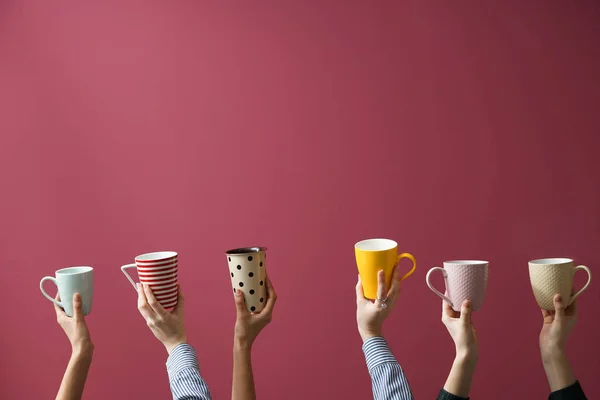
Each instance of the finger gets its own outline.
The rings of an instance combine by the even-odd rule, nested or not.
[[[82,308],[82,299],[80,294],[76,292],[73,296],[73,316],[75,320],[76,321],[80,321],[84,319]]]
[[[458,316],[458,312],[454,311],[454,310],[451,305],[446,302],[446,301],[442,299],[442,319],[455,318],[459,317]]]
[[[63,318],[66,318],[66,314],[64,310],[59,306],[55,303],[53,301],[54,308],[57,316],[57,320],[59,321]],[[60,301],[60,295],[57,293],[56,297],[54,298],[58,301]]]
[[[145,284],[143,286],[145,295],[148,303],[154,312],[160,316],[166,315],[166,311],[158,301],[154,295],[149,285]]]
[[[137,282],[136,286],[138,291],[138,309],[139,311],[145,319],[152,317],[153,313],[152,309],[149,305],[146,297],[145,292],[141,284]]]
[[[560,294],[556,294],[553,299],[554,306],[555,312],[555,319],[559,321],[564,317],[564,305],[562,297]]]
[[[265,306],[261,312],[261,314],[265,314],[268,315],[272,314],[275,304],[277,300],[277,295],[275,291],[274,287],[269,277],[268,276],[266,277],[267,289],[268,293],[267,302]]]
[[[175,307],[172,311],[172,313],[177,315],[182,316],[183,314],[185,299],[180,285],[178,285],[178,294],[177,303]]]
[[[471,313],[472,309],[470,300],[465,300],[462,305],[461,308],[461,314],[460,319],[463,324],[463,325],[467,326],[471,324]]]
[[[356,296],[357,304],[361,304],[362,303],[367,302],[367,300],[364,296],[364,293],[361,279],[359,274],[358,276],[358,280],[356,286]]]
[[[392,279],[391,283],[390,288],[387,294],[387,297],[395,300],[396,296],[399,294],[401,278],[399,270],[399,265],[397,264],[394,268],[392,275]]]
[[[451,307],[446,301],[442,299],[442,315],[450,315],[449,312],[452,311],[453,311]]]
[[[541,312],[543,317],[543,319],[545,319],[551,315],[549,311],[547,310],[543,310],[542,308]]]
[[[240,289],[236,289],[235,292],[235,296],[234,298],[236,307],[237,315],[238,318],[243,315],[248,313],[248,311],[245,304],[245,301],[243,293]]]
[[[275,291],[274,287],[271,280],[270,281],[270,277],[267,275],[266,277],[267,289],[269,297],[273,299],[273,301],[276,301],[277,299],[277,295]]]
[[[383,270],[379,270],[377,276],[378,285],[377,290],[377,298],[380,299],[385,299],[386,297],[386,289],[385,278],[385,274]]]

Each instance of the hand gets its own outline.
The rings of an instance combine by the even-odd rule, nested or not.
[[[456,356],[451,369],[443,389],[456,396],[463,398],[468,398],[469,393],[478,358],[478,353],[477,336],[476,331],[471,322],[471,302],[467,300],[462,303],[460,312],[454,311],[451,306],[442,300],[442,321],[446,327],[455,344],[456,350]]]
[[[93,344],[90,337],[89,331],[86,324],[82,309],[82,300],[79,293],[75,293],[72,300],[73,302],[73,317],[68,317],[63,309],[56,304],[54,306],[57,317],[57,321],[66,334],[71,344],[73,353],[93,353]],[[56,300],[60,301],[60,297],[57,293]]]
[[[539,339],[540,350],[543,360],[548,360],[552,358],[559,357],[563,355],[565,351],[566,342],[571,331],[575,325],[577,320],[577,299],[571,305],[565,308],[561,294],[556,294],[553,299],[555,311],[542,310],[543,320],[543,324]]]
[[[451,306],[442,300],[442,321],[446,327],[455,344],[457,358],[465,358],[471,360],[477,360],[478,356],[478,352],[477,335],[476,330],[471,321],[471,302],[468,300],[464,301],[459,312],[454,311]]]
[[[236,289],[235,296],[235,300],[237,315],[234,332],[235,345],[247,349],[251,348],[254,341],[263,328],[271,322],[272,318],[272,314],[277,298],[274,288],[268,276],[266,277],[267,291],[267,301],[264,308],[258,313],[252,313],[247,310],[242,290]]]
[[[180,287],[178,287],[178,303],[172,311],[168,312],[162,307],[152,292],[150,287],[146,284],[137,283],[138,295],[138,310],[146,321],[148,326],[158,340],[162,342],[169,354],[174,348],[183,343],[187,343],[186,331],[185,331],[183,314],[184,306],[184,298]]]
[[[382,335],[382,326],[384,321],[394,308],[400,291],[400,277],[398,265],[396,265],[393,272],[391,285],[389,290],[386,295],[385,275],[383,270],[379,271],[377,276],[378,282],[377,298],[383,300],[383,302],[379,300],[372,301],[364,297],[361,279],[359,275],[356,287],[357,313],[357,323],[359,332],[364,343],[369,338]]]

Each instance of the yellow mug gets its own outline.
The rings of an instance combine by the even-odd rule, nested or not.
[[[361,279],[364,295],[368,299],[375,300],[377,297],[377,285],[378,287],[377,275],[379,270],[383,270],[385,274],[386,294],[389,289],[394,267],[402,258],[408,258],[412,261],[413,265],[409,272],[400,279],[403,280],[410,276],[416,269],[416,261],[414,256],[408,253],[404,253],[398,254],[398,245],[395,241],[388,239],[368,239],[360,241],[355,244],[355,251],[356,261]]]

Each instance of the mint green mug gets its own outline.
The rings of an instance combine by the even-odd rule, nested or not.
[[[93,268],[88,266],[79,266],[60,269],[55,272],[56,278],[48,276],[44,277],[40,282],[40,290],[44,296],[65,310],[66,316],[73,317],[73,297],[75,293],[80,293],[82,300],[82,307],[83,315],[87,315],[91,312],[93,295]],[[47,294],[43,287],[43,283],[48,280],[52,281],[57,286],[61,301],[59,301]]]

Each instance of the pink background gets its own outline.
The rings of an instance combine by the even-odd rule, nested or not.
[[[86,399],[169,398],[165,351],[137,313],[135,292],[118,268],[142,252],[170,249],[180,252],[180,275],[187,302],[187,326],[190,341],[198,348],[202,371],[216,399],[229,397],[234,309],[224,249],[255,244],[269,246],[269,271],[280,297],[272,324],[260,335],[253,353],[258,396],[267,399],[369,398],[371,390],[355,322],[353,242],[376,236],[393,238],[418,258],[417,272],[405,282],[398,309],[387,322],[385,334],[407,374],[417,399],[434,398],[445,380],[453,357],[454,346],[440,321],[440,300],[424,285],[427,269],[454,257],[490,259],[490,280],[486,302],[474,319],[480,335],[481,356],[471,394],[473,398],[498,399],[516,391],[515,398],[545,398],[549,391],[539,357],[537,339],[542,320],[528,281],[527,260],[540,257],[572,257],[598,271],[600,228],[600,109],[600,10],[597,2],[439,2],[341,2],[243,1],[208,5],[193,1],[0,1],[0,85],[1,279],[0,399],[53,398],[71,351],[50,304],[39,292],[38,281],[61,267],[92,264],[96,278],[94,308],[88,321],[97,349],[85,392]],[[600,281],[595,281],[580,301],[580,319],[569,345],[569,358],[589,398],[600,398],[600,322]]]

